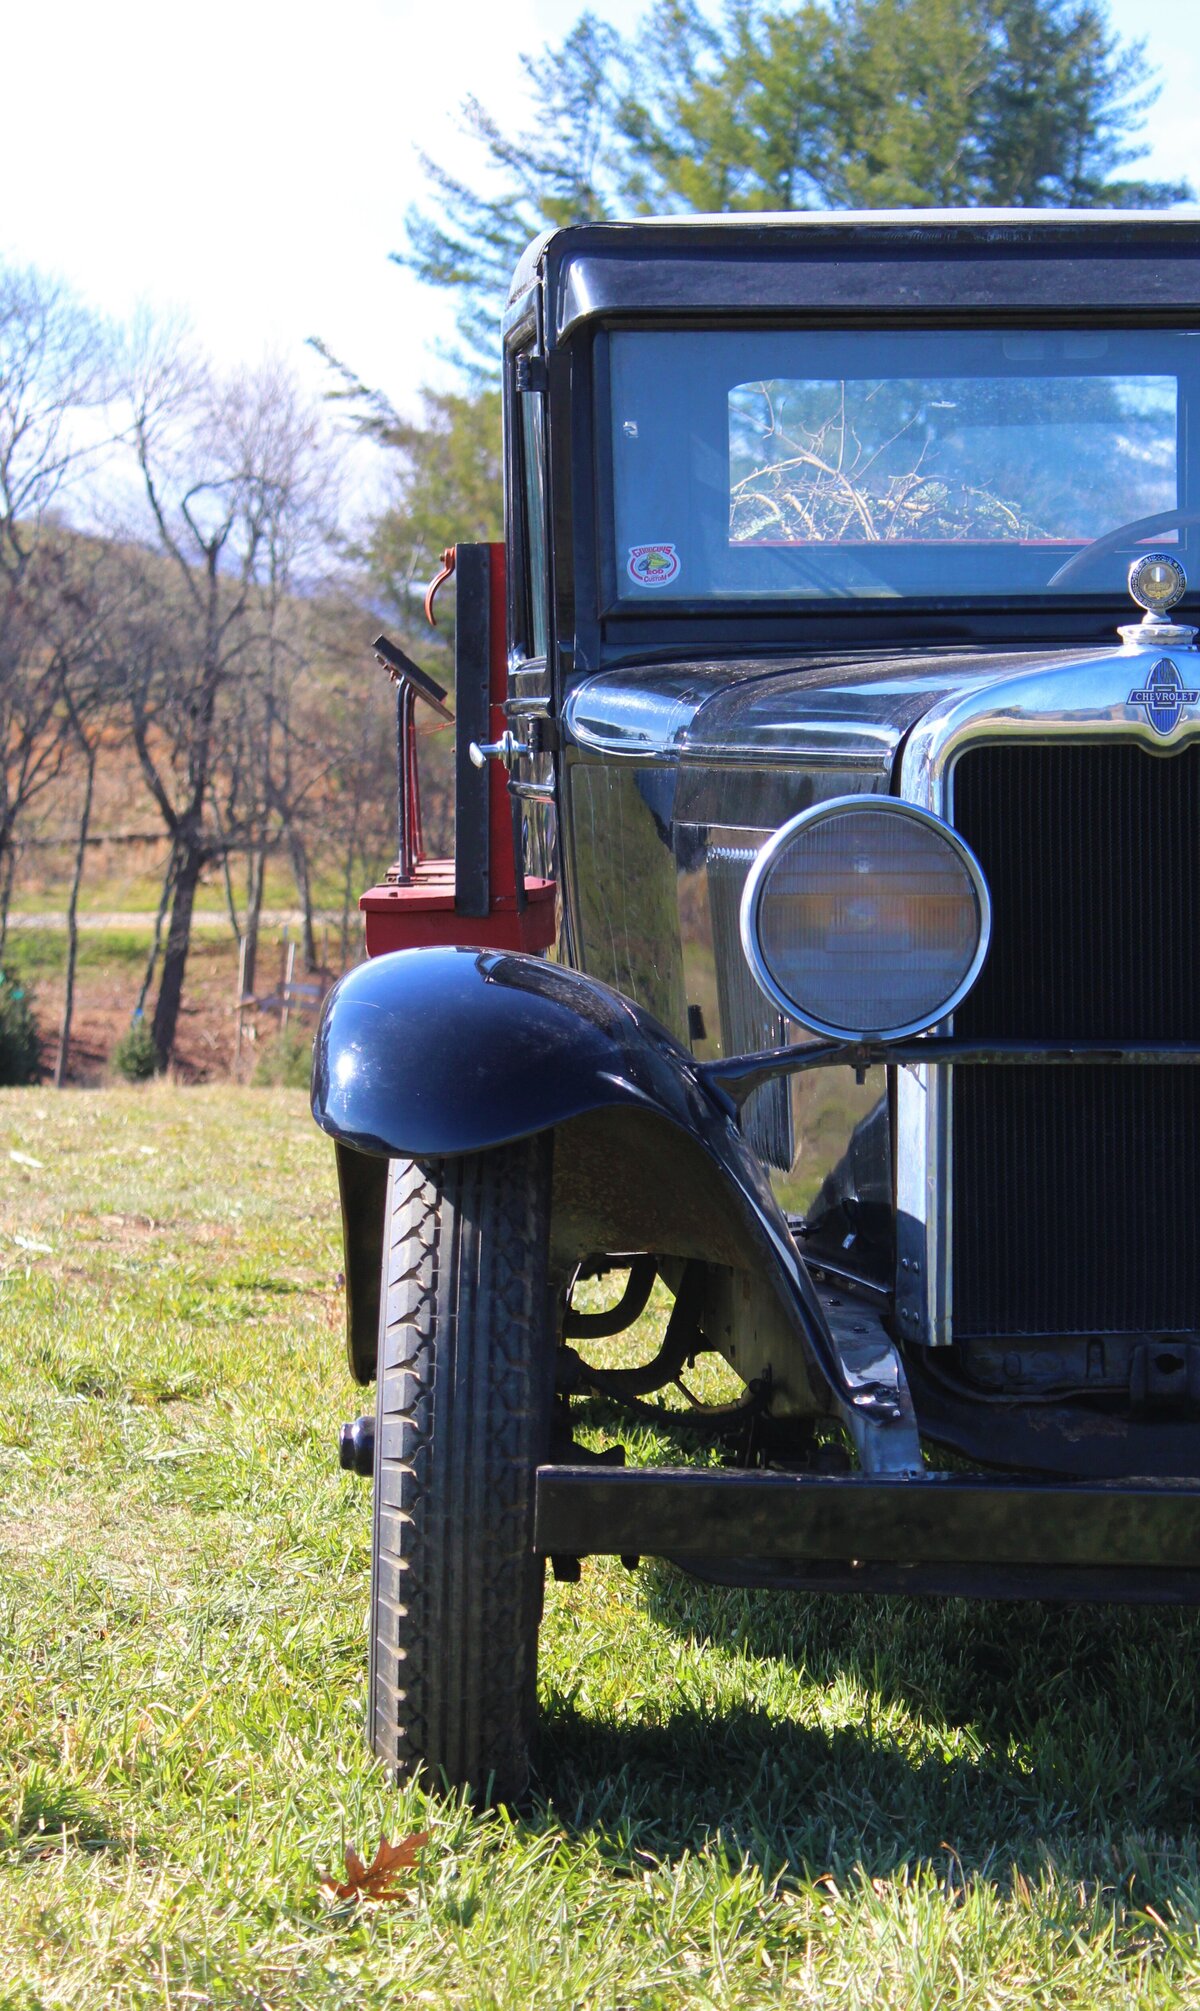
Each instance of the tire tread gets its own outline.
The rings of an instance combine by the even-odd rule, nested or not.
[[[536,1138],[486,1153],[438,1162],[393,1161],[389,1177],[377,1396],[375,1529],[370,1687],[373,1746],[399,1778],[419,1771],[507,1799],[523,1787],[534,1700],[542,1570],[533,1552],[533,1472],[545,1448],[551,1369],[545,1284],[550,1141]]]

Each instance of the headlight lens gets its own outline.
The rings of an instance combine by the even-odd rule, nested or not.
[[[982,871],[968,847],[951,828],[924,810],[884,797],[839,798],[800,815],[779,830],[758,855],[745,886],[741,911],[742,945],[759,984],[785,1012],[815,1031],[843,1038],[897,1038],[925,1030],[953,1010],[970,989],[983,966],[990,929],[990,899]]]

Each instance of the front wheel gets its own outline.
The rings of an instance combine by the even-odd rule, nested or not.
[[[553,1314],[548,1269],[551,1139],[546,1135],[487,1152],[426,1162],[393,1161],[389,1170],[377,1380],[369,1729],[374,1749],[400,1779],[423,1771],[429,1785],[468,1786],[499,1801],[519,1794],[527,1778],[544,1566],[533,1550],[534,1470],[547,1451],[553,1396]]]

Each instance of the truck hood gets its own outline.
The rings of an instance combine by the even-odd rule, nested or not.
[[[1093,650],[914,651],[901,649],[877,654],[826,654],[782,660],[691,661],[630,667],[589,677],[571,692],[564,710],[569,739],[583,754],[653,765],[753,766],[757,770],[783,764],[851,766],[889,773],[906,734],[933,708],[1024,676],[1080,670],[1081,682],[1111,657],[1134,663],[1144,652]]]

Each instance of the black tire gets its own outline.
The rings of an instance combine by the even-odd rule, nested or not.
[[[551,1140],[546,1135],[489,1152],[428,1162],[393,1161],[389,1173],[378,1357],[370,1675],[370,1737],[374,1748],[400,1780],[422,1771],[428,1786],[470,1787],[477,1798],[512,1799],[525,1786],[535,1701],[537,1635],[542,1606],[543,1564],[533,1553],[534,1472],[547,1450],[553,1398],[553,1316],[547,1258]]]

